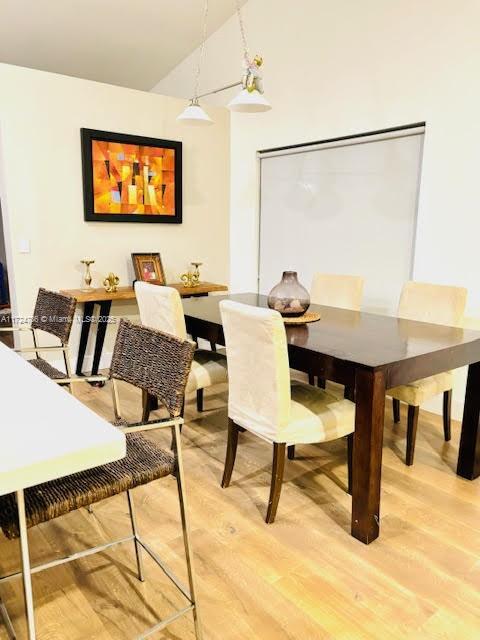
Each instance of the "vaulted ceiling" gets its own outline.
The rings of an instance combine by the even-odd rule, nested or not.
[[[201,43],[204,0],[0,0],[0,62],[24,66],[148,91]],[[235,11],[235,0],[209,0],[208,34],[214,33]]]

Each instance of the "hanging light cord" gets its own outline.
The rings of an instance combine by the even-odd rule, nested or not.
[[[195,105],[198,101],[201,69],[204,61],[207,35],[207,23],[209,7],[209,0],[205,0],[204,10],[203,17],[203,37],[199,53],[197,67],[195,76],[194,95],[193,102]]]
[[[242,18],[240,6],[240,0],[236,0],[236,10],[238,18],[242,41],[243,48],[244,52],[244,59],[247,67],[249,63],[249,56],[246,36],[244,23]]]

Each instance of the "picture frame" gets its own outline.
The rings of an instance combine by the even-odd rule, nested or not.
[[[84,220],[90,222],[127,222],[182,224],[182,142],[105,131],[81,128],[81,143],[84,203]]]
[[[131,253],[136,280],[147,282],[158,285],[166,285],[166,280],[160,253]]]

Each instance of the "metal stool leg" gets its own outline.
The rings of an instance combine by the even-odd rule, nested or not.
[[[25,511],[24,492],[21,490],[16,492],[19,523],[22,567],[22,573],[28,631],[28,636],[29,640],[35,640],[36,638],[33,599],[30,562],[29,555],[27,525]]]
[[[6,607],[0,597],[0,619],[3,619],[4,624],[6,628],[9,640],[16,640],[17,638],[15,631]]]
[[[196,640],[202,640],[203,636],[198,611],[195,580],[194,563],[190,539],[190,530],[187,512],[188,511],[185,490],[183,467],[183,462],[180,433],[179,425],[175,424],[174,430],[175,448],[177,460],[177,474],[176,474],[183,534],[190,592],[191,596],[191,601],[194,606],[193,612]]]
[[[132,492],[128,489],[127,496],[130,516],[132,528],[132,532],[135,537],[134,541],[137,565],[138,577],[141,582],[145,581],[144,575],[142,551],[141,546],[138,541],[138,533],[136,517],[133,500]]]

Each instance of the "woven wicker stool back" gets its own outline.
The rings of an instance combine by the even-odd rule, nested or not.
[[[172,417],[180,416],[183,404],[185,389],[195,349],[194,343],[147,327],[135,324],[123,318],[120,322],[110,369],[110,373],[113,378],[123,380],[145,391],[158,398],[166,407]]]
[[[67,344],[69,339],[75,311],[76,303],[75,298],[40,288],[39,290],[31,324],[31,328],[42,330],[55,336],[61,340],[62,344]]]

